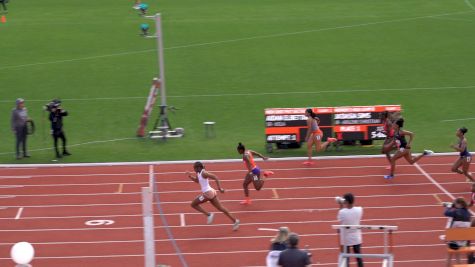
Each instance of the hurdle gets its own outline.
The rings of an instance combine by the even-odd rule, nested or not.
[[[393,242],[392,236],[392,232],[398,229],[398,226],[376,225],[332,225],[332,229],[336,229],[338,233],[339,239],[340,241],[342,237],[346,230],[370,230],[383,231],[383,253],[377,254],[362,254],[350,253],[343,247],[345,246],[340,246],[340,252],[338,260],[338,267],[346,267],[349,260],[349,258],[373,258],[382,259],[382,267],[393,267],[394,261],[394,256],[392,252]]]

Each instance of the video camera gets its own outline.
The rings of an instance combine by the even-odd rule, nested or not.
[[[442,202],[442,206],[446,208],[452,208],[453,207],[453,203],[451,202]]]
[[[335,197],[335,202],[338,204],[343,204],[345,202],[345,198],[338,196]]]
[[[50,112],[52,112],[52,109],[55,108],[60,109],[61,104],[61,100],[57,99],[55,99],[53,100],[44,106],[44,109]]]

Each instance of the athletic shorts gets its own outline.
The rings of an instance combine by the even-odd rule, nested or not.
[[[318,141],[320,141],[321,140],[323,136],[323,132],[319,129],[319,130],[312,132],[313,137],[314,136],[313,138],[317,140]]]
[[[200,202],[203,202],[214,199],[215,198],[217,194],[215,190],[213,189],[211,189],[201,194],[197,197]]]
[[[256,167],[251,170],[252,174],[258,177],[260,177],[261,169],[260,171],[259,167],[256,166]]]

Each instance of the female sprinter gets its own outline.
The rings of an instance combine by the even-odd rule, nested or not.
[[[327,141],[322,144],[321,141],[323,134],[318,125],[320,120],[316,115],[311,108],[307,108],[305,112],[305,116],[307,116],[307,127],[308,127],[306,136],[305,140],[307,143],[307,150],[308,160],[303,163],[303,164],[308,166],[313,165],[312,159],[313,145],[314,145],[317,152],[325,149],[329,144],[337,141],[337,138],[327,138]]]
[[[245,198],[240,204],[247,205],[251,204],[251,200],[249,196],[249,191],[248,187],[251,182],[253,183],[255,189],[259,191],[263,187],[264,181],[261,177],[261,171],[259,167],[255,164],[254,159],[254,155],[259,157],[265,160],[269,159],[268,158],[257,152],[250,150],[246,150],[244,145],[240,142],[237,147],[238,153],[243,155],[243,160],[245,164],[248,171],[245,177],[243,185],[244,190]],[[263,174],[266,178],[274,173],[271,171],[264,171]]]
[[[465,137],[465,133],[468,131],[467,128],[463,127],[459,129],[458,129],[456,133],[456,135],[459,139],[459,141],[457,145],[451,145],[452,148],[459,152],[460,152],[460,156],[458,160],[454,163],[452,167],[452,171],[460,174],[464,174],[471,182],[475,182],[473,178],[469,172],[468,172],[471,161],[471,155],[467,148],[467,141]],[[463,167],[460,169],[458,168]]]
[[[410,131],[402,130],[404,123],[404,118],[400,118],[393,124],[394,132],[394,140],[390,144],[396,145],[397,149],[396,153],[392,156],[390,161],[391,165],[390,174],[383,177],[386,179],[390,179],[394,178],[394,174],[396,162],[400,158],[404,157],[408,163],[413,164],[426,155],[433,154],[433,152],[429,150],[424,150],[423,154],[419,155],[420,156],[413,157],[411,151],[411,145],[413,138],[414,134]],[[409,136],[409,141],[406,141],[405,136]]]
[[[390,153],[395,147],[393,142],[392,142],[394,138],[394,130],[392,126],[393,124],[391,115],[388,111],[384,111],[381,116],[383,124],[384,129],[383,130],[386,136],[382,148],[382,154],[385,154],[387,159],[390,164],[391,161],[391,157]],[[390,169],[390,167],[387,168]]]
[[[210,213],[204,210],[200,205],[201,204],[210,201],[211,204],[233,221],[233,230],[236,231],[239,227],[240,221],[230,214],[228,210],[222,206],[217,196],[216,192],[209,184],[209,179],[215,180],[219,190],[222,194],[226,191],[221,187],[220,182],[217,176],[204,170],[204,165],[200,162],[195,162],[193,166],[196,176],[194,176],[187,172],[188,178],[195,182],[200,184],[201,188],[202,194],[198,195],[191,203],[191,207],[204,214],[207,216],[207,224],[211,224],[214,217],[214,213]]]

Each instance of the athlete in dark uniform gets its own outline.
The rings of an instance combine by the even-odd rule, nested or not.
[[[402,130],[404,123],[404,119],[400,118],[393,124],[394,132],[394,138],[392,142],[397,148],[396,153],[392,156],[390,161],[391,165],[391,169],[389,175],[384,176],[385,179],[392,179],[394,176],[396,161],[400,158],[404,157],[408,163],[413,164],[426,155],[432,154],[433,152],[429,150],[425,150],[422,154],[415,157],[412,156],[411,149],[411,145],[414,135],[411,131]],[[405,136],[409,136],[409,141],[406,140]]]
[[[475,182],[471,174],[471,173],[468,172],[469,168],[472,158],[470,153],[468,150],[467,145],[467,141],[465,137],[465,133],[468,131],[467,128],[463,127],[459,129],[458,129],[456,133],[456,135],[459,139],[459,141],[457,145],[452,145],[451,147],[457,151],[460,152],[459,159],[454,163],[452,167],[452,171],[461,174],[465,175],[471,182]],[[460,169],[458,168],[463,167]]]

